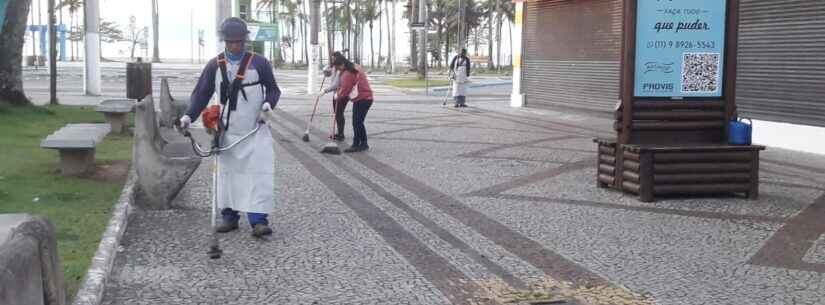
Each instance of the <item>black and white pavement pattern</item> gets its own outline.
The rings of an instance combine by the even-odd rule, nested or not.
[[[277,212],[269,216],[275,234],[263,241],[251,237],[248,225],[220,237],[224,256],[214,261],[206,258],[211,175],[208,161],[203,163],[176,202],[176,210],[133,212],[104,297],[104,304],[491,304],[489,286],[520,291],[548,283],[558,284],[554,291],[563,295],[576,295],[580,304],[825,304],[825,157],[770,148],[762,155],[760,200],[737,198],[670,198],[648,204],[614,191],[595,188],[595,136],[609,136],[612,121],[596,116],[529,109],[512,109],[506,99],[478,99],[465,109],[441,108],[441,99],[401,93],[376,84],[376,101],[367,117],[370,151],[358,154],[334,156],[317,153],[330,129],[329,104],[314,121],[310,144],[300,141],[313,101],[299,90],[288,89],[269,123],[275,138]],[[300,87],[302,82],[280,77],[282,88]],[[296,80],[305,72],[293,72]]]

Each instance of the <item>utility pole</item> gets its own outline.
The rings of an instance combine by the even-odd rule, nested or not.
[[[216,8],[216,21],[215,25],[216,25],[215,33],[219,33],[220,27],[224,20],[230,17],[232,13],[232,0],[215,0]],[[224,52],[225,48],[224,42],[219,38],[216,42],[216,51],[219,53]],[[217,37],[221,37],[218,34]]]
[[[159,11],[158,0],[152,0],[152,6],[153,28],[153,54],[152,63],[160,63],[159,50]]]
[[[193,10],[194,9],[190,8],[190,64],[194,64],[194,38],[193,19]]]
[[[57,34],[56,27],[55,4],[55,0],[48,0],[49,40],[49,53],[50,75],[50,105],[57,105],[58,103],[56,90],[57,82]]]
[[[311,22],[310,29],[310,46],[308,71],[307,94],[313,94],[318,91],[318,69],[320,65],[320,49],[318,35],[319,37],[320,25],[320,10],[321,0],[311,0],[310,13]]]
[[[99,0],[85,0],[84,5],[85,29],[85,51],[84,90],[86,95],[96,96],[101,95],[100,48],[99,19]]]

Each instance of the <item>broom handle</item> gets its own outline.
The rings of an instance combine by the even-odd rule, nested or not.
[[[308,131],[310,127],[312,120],[313,122],[315,112],[316,112],[319,101],[321,96],[320,95],[316,97],[316,98],[312,113],[306,129]],[[322,80],[321,87],[320,85],[321,89],[319,90],[323,91],[326,78],[326,75]]]

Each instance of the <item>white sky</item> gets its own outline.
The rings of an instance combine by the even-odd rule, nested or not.
[[[216,53],[215,46],[217,42],[215,32],[215,0],[159,0],[160,22],[160,54],[162,58],[188,59],[192,50],[197,57],[197,48],[198,30],[203,29],[205,33],[205,58],[210,58]],[[149,52],[151,56],[151,0],[100,0],[100,18],[116,22],[126,31],[130,16],[134,15],[137,19],[138,27],[148,26],[150,30]],[[403,6],[407,2],[398,1],[396,5],[397,14],[396,23],[399,29],[396,45],[399,56],[398,61],[402,62],[409,53],[409,41],[407,21],[401,18]],[[102,46],[105,57],[129,57],[127,42],[116,45],[107,43]],[[502,60],[506,61],[509,54],[508,29],[506,23],[502,30],[503,39]],[[36,7],[40,1],[43,21],[46,17],[47,0],[31,0]],[[366,61],[369,54],[369,35],[366,34],[364,52]],[[374,27],[375,50],[378,51],[378,23]],[[68,10],[63,15],[64,24],[69,22]],[[388,42],[384,38],[383,54],[386,54]],[[289,61],[290,49],[285,52],[285,58]],[[31,49],[31,44],[23,49],[28,54]],[[486,46],[482,46],[480,51],[486,53]],[[473,46],[468,46],[469,52],[473,53]],[[299,55],[302,51],[300,47],[296,50]],[[320,38],[325,41],[325,35],[321,34]],[[282,29],[282,36],[288,29]],[[136,49],[136,56],[142,52]],[[296,59],[301,57],[296,54]]]

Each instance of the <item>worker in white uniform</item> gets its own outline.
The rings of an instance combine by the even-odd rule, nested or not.
[[[255,129],[262,112],[267,112],[276,106],[281,93],[274,78],[272,66],[266,58],[245,50],[245,45],[249,31],[245,22],[239,18],[233,17],[225,20],[221,27],[221,38],[225,41],[226,49],[206,65],[191,96],[191,102],[186,114],[180,119],[181,127],[188,128],[216,95],[222,109],[220,119],[224,127],[221,142],[223,146],[236,142]],[[221,210],[222,220],[215,230],[221,234],[239,229],[240,212],[245,212],[252,227],[252,235],[258,237],[273,234],[266,215],[275,211],[274,176],[275,166],[274,143],[269,128],[260,128],[257,132],[230,149],[218,154],[217,205]]]

